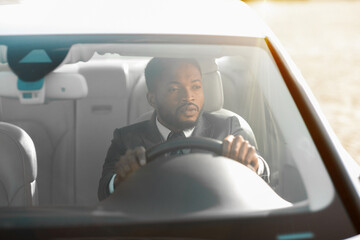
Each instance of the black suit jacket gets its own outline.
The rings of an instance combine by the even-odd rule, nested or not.
[[[127,149],[132,149],[139,146],[143,146],[146,150],[165,141],[161,135],[156,125],[156,117],[155,112],[150,120],[145,121],[121,128],[115,129],[112,142],[107,154],[103,167],[102,176],[99,183],[98,194],[98,198],[102,200],[109,196],[109,183],[112,177],[115,173],[115,164],[121,155],[124,155]],[[194,136],[206,137],[215,139],[222,140],[229,135],[241,135],[254,146],[256,146],[256,142],[253,138],[252,130],[240,125],[238,118],[234,116],[224,116],[220,114],[210,113],[203,113],[198,122],[192,134]],[[261,177],[268,182],[269,180],[269,171],[267,163],[261,158],[265,165],[265,172]]]

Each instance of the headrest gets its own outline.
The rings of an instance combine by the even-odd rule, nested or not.
[[[85,77],[88,85],[89,92],[87,98],[108,97],[127,97],[127,87],[126,89],[127,82],[127,78],[126,73],[127,65],[122,62],[114,61],[109,61],[105,63],[97,61],[93,62],[90,62],[79,66],[79,73]]]
[[[0,97],[15,98],[19,98],[21,103],[28,104],[41,104],[49,100],[76,99],[87,97],[88,90],[86,81],[83,76],[77,73],[64,73],[54,72],[47,75],[43,80],[39,81],[39,84],[35,83],[22,82],[14,73],[8,71],[4,72],[0,72]],[[40,86],[37,88],[32,85],[38,85]]]
[[[209,112],[220,110],[223,106],[224,99],[222,82],[220,73],[218,70],[218,66],[215,61],[215,59],[198,59],[198,63],[199,63],[201,68],[203,81],[203,87],[205,100],[204,105],[204,111]]]

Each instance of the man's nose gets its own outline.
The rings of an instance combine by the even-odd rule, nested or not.
[[[183,95],[182,98],[183,101],[193,101],[194,99],[194,95],[192,90],[190,89],[185,88],[182,95]]]

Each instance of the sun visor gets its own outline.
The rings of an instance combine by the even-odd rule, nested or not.
[[[13,72],[0,72],[0,97],[14,98],[18,98],[22,104],[43,104],[48,101],[53,100],[79,99],[86,97],[88,93],[88,89],[86,81],[82,75],[75,73],[58,73],[54,72],[35,82],[26,82],[21,80]]]

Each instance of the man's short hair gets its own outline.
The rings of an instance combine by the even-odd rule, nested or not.
[[[145,69],[145,78],[147,87],[149,92],[154,92],[156,87],[156,81],[157,81],[161,78],[164,71],[167,70],[171,69],[180,65],[186,63],[192,64],[194,66],[199,70],[201,75],[201,69],[199,64],[195,59],[187,58],[154,58],[150,60]]]

